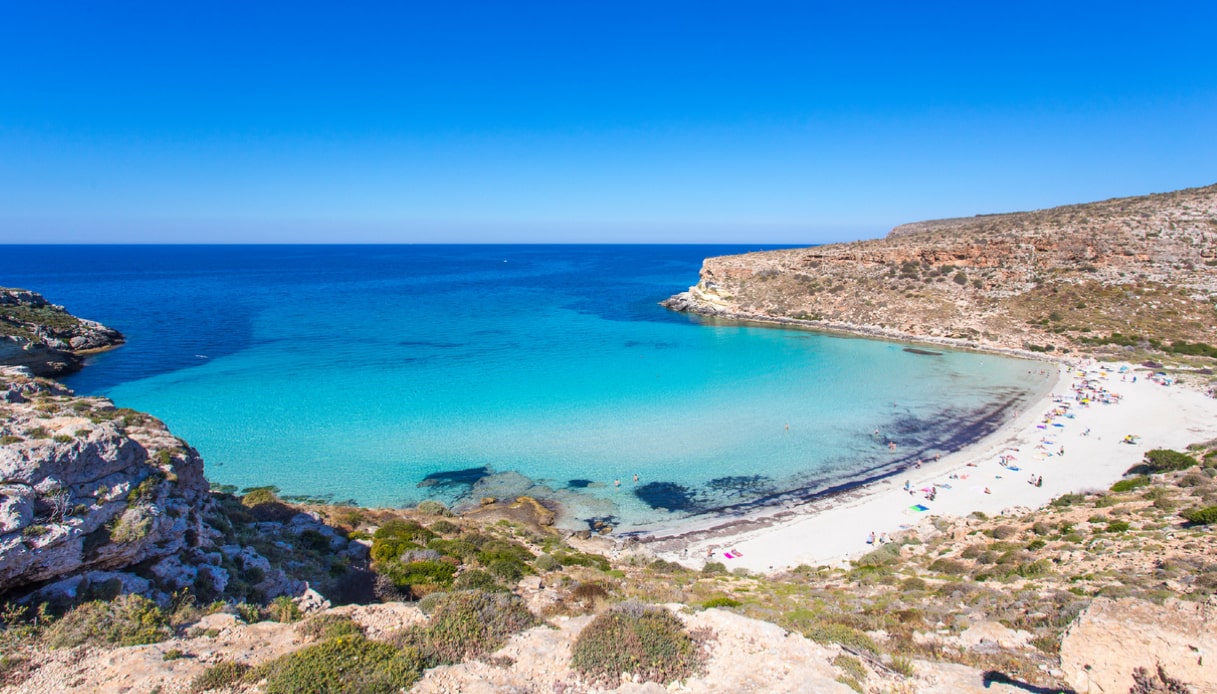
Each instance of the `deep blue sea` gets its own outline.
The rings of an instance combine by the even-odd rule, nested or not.
[[[800,499],[840,484],[889,472],[916,457],[954,448],[994,429],[1044,387],[1021,360],[946,350],[935,356],[909,353],[902,344],[759,326],[718,323],[667,311],[656,303],[696,282],[702,258],[759,249],[736,246],[402,246],[0,246],[0,285],[33,289],[80,316],[101,321],[126,333],[127,345],[92,358],[85,370],[64,380],[74,389],[157,415],[203,454],[209,480],[239,488],[275,484],[284,494],[374,505],[403,505],[434,497],[452,505],[524,492],[560,501],[570,528],[599,517],[625,531]]]

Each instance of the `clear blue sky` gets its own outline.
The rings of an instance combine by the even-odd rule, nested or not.
[[[1217,183],[1217,2],[734,2],[294,2],[78,2],[46,0],[0,3],[0,242],[539,242],[814,242],[878,236],[902,221],[1024,209]]]

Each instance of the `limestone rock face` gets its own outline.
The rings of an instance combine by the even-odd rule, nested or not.
[[[174,555],[196,545],[209,534],[203,529],[202,512],[210,501],[208,486],[202,474],[203,463],[196,451],[169,433],[160,422],[148,416],[121,415],[107,400],[73,397],[64,390],[31,378],[27,370],[7,368],[0,372],[0,392],[10,394],[0,429],[4,442],[0,449],[0,592],[91,572],[115,570],[150,559]]]
[[[1066,633],[1061,646],[1061,662],[1067,678],[1078,691],[1088,691],[1095,694],[1130,691],[1134,684],[1133,671],[1140,666],[1153,675],[1160,664],[1171,678],[1184,682],[1194,692],[1217,692],[1217,668],[1213,661],[1217,654],[1217,605],[1188,602],[1169,599],[1162,605],[1131,598],[1116,600],[1098,598],[1080,615]]]
[[[78,370],[84,363],[79,353],[106,349],[122,344],[125,339],[120,332],[94,321],[77,318],[66,311],[63,306],[52,304],[38,293],[17,289],[0,288],[0,365],[27,366],[38,376],[53,376]]]

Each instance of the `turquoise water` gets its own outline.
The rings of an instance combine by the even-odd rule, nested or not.
[[[901,344],[763,327],[715,324],[667,311],[654,303],[696,281],[701,257],[746,249],[718,247],[401,247],[133,247],[113,249],[108,273],[96,271],[96,249],[80,249],[80,265],[65,261],[61,248],[54,268],[40,268],[36,248],[20,269],[5,268],[0,283],[34,288],[81,315],[96,318],[127,332],[130,344],[97,360],[68,384],[158,416],[203,454],[211,481],[241,487],[274,484],[287,494],[397,506],[433,497],[455,505],[489,495],[533,493],[563,502],[569,527],[598,516],[624,530],[796,499],[841,482],[876,474],[988,433],[1043,386],[1022,360],[944,350],[937,357],[908,353]]]

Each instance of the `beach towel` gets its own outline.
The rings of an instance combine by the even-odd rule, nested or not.
[[[910,510],[921,512],[928,511],[930,507],[920,504],[909,506]]]
[[[736,558],[734,557],[736,556],[729,552],[724,552],[723,554],[727,559],[731,559]]]
[[[1058,428],[1062,428],[1066,425],[1058,423],[1055,423],[1051,425]]]

